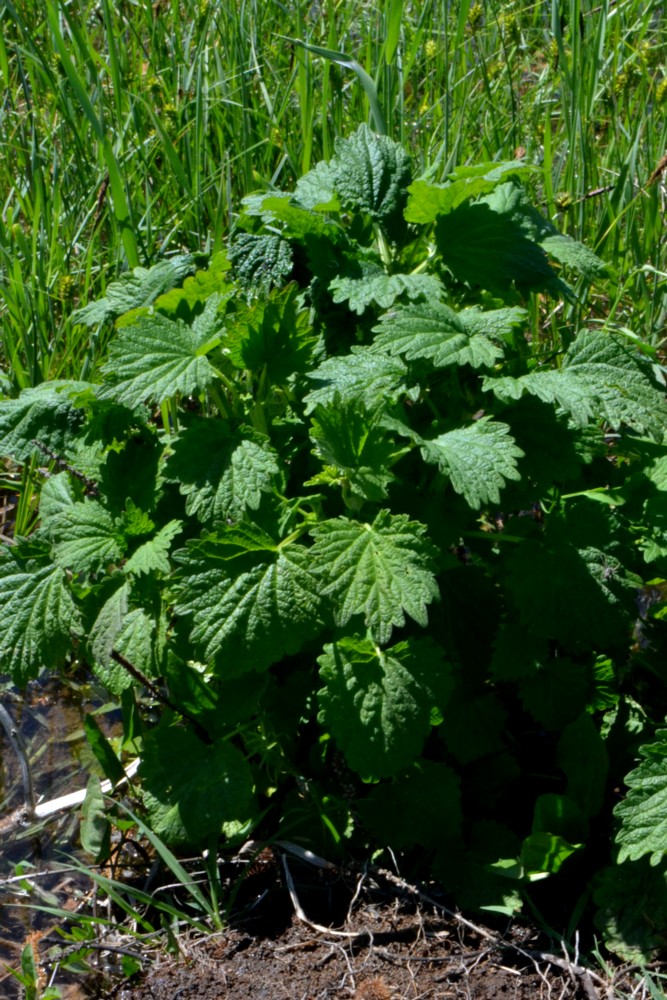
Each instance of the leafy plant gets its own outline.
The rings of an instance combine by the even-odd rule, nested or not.
[[[647,853],[662,858],[660,795],[652,804],[650,835],[638,829],[633,804],[653,775],[665,785],[660,728],[667,706],[661,658],[664,626],[658,612],[667,546],[660,516],[667,486],[667,411],[662,370],[626,337],[593,328],[542,331],[529,321],[545,295],[581,303],[582,287],[604,267],[592,252],[562,234],[528,202],[520,162],[455,170],[442,184],[415,177],[403,148],[363,125],[287,192],[248,197],[225,257],[154,298],[154,272],[133,272],[131,312],[117,319],[99,381],[47,383],[0,404],[1,451],[20,463],[57,456],[42,486],[36,530],[1,551],[0,591],[6,594],[0,649],[18,683],[73,656],[87,661],[122,702],[142,763],[143,809],[156,835],[174,846],[289,831],[324,852],[394,846],[423,873],[427,862],[464,904],[513,913],[536,881],[591,873],[612,859],[612,791],[631,769],[640,745],[647,760],[630,776],[631,796],[619,808],[619,871]],[[142,683],[164,710],[153,727],[137,724],[132,689]],[[616,918],[598,892],[604,928]]]

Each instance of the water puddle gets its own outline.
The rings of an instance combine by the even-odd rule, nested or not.
[[[107,736],[118,726],[118,707],[106,702],[106,693],[87,678],[31,682],[22,692],[0,675],[0,700],[18,735],[13,737],[0,726],[0,995],[8,1000],[24,996],[22,987],[6,968],[20,968],[22,950],[30,943],[46,974],[48,983],[49,970],[48,953],[58,939],[62,919],[45,911],[44,907],[73,911],[86,905],[91,895],[91,881],[76,867],[90,862],[79,846],[79,808],[58,811],[43,818],[20,821],[26,810],[26,774],[15,745],[17,738],[24,746],[36,805],[85,788],[93,758],[82,727],[85,714],[92,713]],[[64,988],[62,997],[84,996],[72,986]],[[76,980],[75,975],[58,975],[58,985]]]

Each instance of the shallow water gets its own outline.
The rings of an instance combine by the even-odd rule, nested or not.
[[[76,908],[90,892],[90,881],[68,866],[68,859],[88,863],[79,845],[79,808],[61,812],[27,826],[12,822],[11,815],[26,803],[19,761],[4,730],[0,728],[0,996],[7,999],[22,996],[22,990],[17,981],[5,971],[5,966],[18,967],[22,950],[30,940],[48,978],[50,970],[47,960],[51,939],[57,936],[56,927],[63,922],[35,907],[48,905],[69,909]],[[108,736],[118,724],[115,706],[104,704],[104,694],[85,678],[32,682],[22,693],[5,678],[0,677],[0,697],[26,747],[36,804],[86,787],[92,756],[84,735],[83,720],[86,713],[93,713]]]

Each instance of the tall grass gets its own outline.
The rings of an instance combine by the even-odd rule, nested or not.
[[[665,206],[664,176],[650,180],[666,149],[667,78],[664,4],[637,0],[498,2],[301,0],[0,0],[0,72],[4,97],[0,119],[0,309],[2,389],[11,393],[49,378],[79,376],[87,350],[87,332],[69,321],[75,305],[99,294],[120,271],[184,249],[213,250],[221,245],[243,194],[264,185],[288,186],[317,160],[331,155],[336,138],[371,118],[368,97],[353,70],[316,54],[312,46],[345,52],[373,79],[390,134],[411,148],[418,171],[430,165],[437,181],[459,162],[526,157],[544,168],[533,194],[566,231],[595,247],[612,266],[612,278],[586,306],[588,316],[630,328],[654,346],[663,338],[667,306],[667,277],[662,220]],[[298,39],[311,47],[294,46],[286,38]]]

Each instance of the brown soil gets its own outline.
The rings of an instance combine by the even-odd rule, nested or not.
[[[455,921],[446,921],[418,913],[410,914],[389,907],[357,914],[355,922],[365,929],[355,940],[312,931],[308,926],[294,921],[277,939],[266,939],[233,929],[203,940],[183,944],[183,957],[153,964],[139,986],[121,988],[116,994],[118,1000],[290,1000],[385,1000],[455,998],[524,1000],[549,997],[593,1000],[599,993],[587,993],[581,977],[545,963],[543,958],[530,959],[517,954],[511,947],[504,948],[470,932],[463,934]]]

